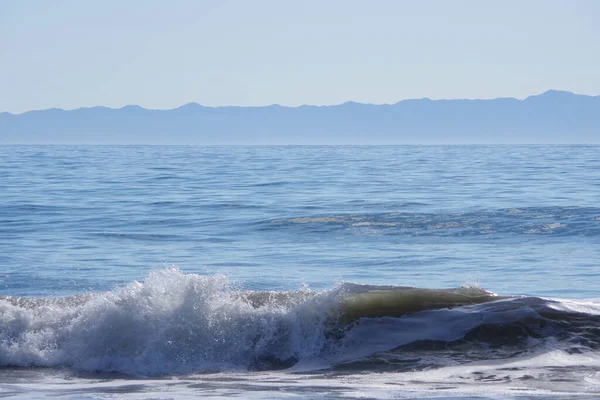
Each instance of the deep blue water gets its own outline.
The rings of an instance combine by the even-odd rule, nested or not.
[[[205,396],[240,398],[414,398],[418,397],[556,399],[592,396],[600,390],[600,146],[214,147],[112,146],[0,146],[0,396],[31,399],[52,396],[67,398],[170,398]]]
[[[459,286],[469,280],[497,293],[569,297],[600,297],[598,261],[600,257],[600,147],[588,146],[422,146],[376,147],[151,147],[0,146],[0,292],[9,295],[61,295],[104,290],[146,277],[149,271],[175,265],[187,273],[226,274],[243,288],[289,290],[305,284],[316,289],[330,287],[338,281],[442,288]]]

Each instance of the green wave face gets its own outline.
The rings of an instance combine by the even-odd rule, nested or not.
[[[340,323],[351,323],[362,318],[401,317],[406,314],[423,311],[479,304],[505,299],[490,292],[477,288],[437,289],[429,289],[402,287],[403,288],[376,289],[352,295],[345,299],[341,307]]]

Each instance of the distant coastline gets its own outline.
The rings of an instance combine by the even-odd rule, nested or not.
[[[0,144],[197,144],[201,145],[256,144],[523,144],[600,144],[600,96],[587,96],[564,91],[550,90],[541,94],[530,96],[525,99],[503,98],[484,100],[439,100],[423,99],[405,100],[392,104],[373,105],[351,102],[330,106],[308,106],[289,107],[277,105],[249,107],[226,106],[222,107],[209,107],[191,103],[169,110],[154,110],[132,105],[116,109],[101,107],[80,108],[72,110],[52,109],[30,111],[19,114],[0,113]]]

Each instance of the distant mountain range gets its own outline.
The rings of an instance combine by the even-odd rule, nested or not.
[[[474,144],[580,143],[600,144],[600,96],[588,96],[553,90],[524,99],[502,98],[487,100],[435,100],[425,99],[405,100],[394,104],[376,105],[350,102],[333,106],[313,106],[285,107],[277,105],[258,107],[206,107],[193,102],[171,110],[150,110],[135,105],[116,109],[101,107],[82,108],[73,110],[51,109],[27,112],[20,114],[0,113],[0,144],[201,144],[208,145],[231,144]]]

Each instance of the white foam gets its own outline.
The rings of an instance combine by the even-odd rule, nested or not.
[[[36,307],[22,307],[7,301],[0,301],[0,365],[29,366],[68,366],[91,371],[116,371],[139,375],[171,374],[180,372],[246,368],[258,358],[272,356],[280,359],[308,357],[322,349],[324,338],[325,306],[318,303],[329,301],[321,296],[311,296],[311,300],[285,304],[274,302],[255,308],[236,291],[225,277],[188,274],[174,269],[154,272],[143,282],[135,282],[123,288],[97,295],[85,302],[52,304]]]
[[[565,299],[548,299],[551,300],[548,304],[551,308],[561,311],[581,313],[592,315],[600,315],[600,299],[583,299],[579,300]]]

